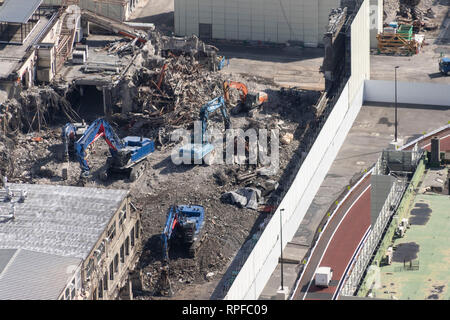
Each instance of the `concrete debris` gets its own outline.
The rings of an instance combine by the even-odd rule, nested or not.
[[[233,204],[237,205],[240,208],[248,208],[254,210],[258,210],[258,205],[263,202],[262,194],[260,190],[255,188],[243,188],[235,191],[229,192],[224,193],[221,197],[222,202]]]
[[[58,116],[62,116],[74,122],[79,118],[76,112],[72,109],[71,105],[67,99],[59,94],[51,87],[34,87],[20,93],[18,97],[14,99],[8,100],[0,106],[0,117],[3,125],[0,130],[4,133],[20,131],[25,132],[30,132],[35,130],[39,131],[44,128],[48,127],[48,124],[55,121]]]
[[[291,143],[294,137],[292,133],[288,133],[284,134],[281,138],[280,141],[283,145],[287,145]]]
[[[437,24],[430,21],[430,19],[436,18],[436,15],[431,7],[433,4],[433,0],[384,0],[384,17],[385,25],[395,21],[405,24],[410,24],[414,26],[414,32],[417,33],[422,30],[434,30],[438,28]]]
[[[60,160],[58,153],[62,145],[61,128],[67,122],[90,122],[104,115],[120,136],[144,136],[154,139],[157,149],[148,160],[150,165],[140,180],[134,183],[122,179],[103,181],[99,178],[109,153],[109,146],[99,139],[88,153],[93,178],[86,182],[87,186],[130,190],[131,199],[142,212],[143,239],[147,242],[137,266],[144,271],[144,289],[136,295],[144,299],[155,298],[157,283],[161,277],[161,236],[167,210],[174,203],[195,203],[203,205],[207,211],[205,228],[208,234],[195,259],[188,258],[184,249],[173,245],[170,250],[170,263],[165,280],[169,281],[175,293],[186,290],[185,283],[201,284],[221,276],[237,251],[241,248],[260,216],[255,211],[263,207],[273,213],[296,173],[301,157],[296,153],[308,151],[318,122],[314,105],[320,93],[302,90],[297,88],[283,89],[266,79],[242,74],[232,76],[233,80],[245,83],[250,91],[270,91],[270,101],[251,115],[243,114],[232,118],[233,128],[245,130],[273,129],[291,133],[286,138],[290,142],[279,149],[280,167],[270,168],[271,140],[269,135],[266,147],[258,142],[258,161],[208,166],[175,165],[171,160],[171,153],[177,142],[171,141],[171,133],[177,128],[192,129],[193,121],[198,119],[201,105],[223,94],[223,81],[231,79],[229,74],[212,71],[217,54],[216,48],[206,45],[195,37],[175,38],[153,35],[145,45],[122,40],[113,42],[101,49],[102,54],[123,55],[122,63],[128,59],[132,62],[126,66],[105,63],[86,63],[86,71],[113,78],[109,95],[100,85],[63,83],[37,87],[24,91],[0,106],[0,172],[14,182],[72,185],[77,185],[81,167],[73,156],[68,162]],[[224,129],[221,114],[212,114],[209,120],[211,129]],[[104,102],[108,96],[111,114],[105,113]],[[232,99],[239,101],[238,92],[232,94]],[[249,143],[245,141],[246,154],[249,150]],[[89,79],[91,74],[81,74]]]

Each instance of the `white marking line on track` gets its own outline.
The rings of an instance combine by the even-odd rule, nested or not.
[[[443,137],[438,138],[441,139],[439,140],[445,139],[449,137],[450,137],[450,134],[447,135]],[[423,148],[425,148],[429,146],[430,144],[431,146],[431,142],[427,144],[422,147]]]
[[[325,248],[319,261],[318,266],[315,270],[314,275],[316,271],[318,267],[319,267],[324,255],[326,252],[330,243],[334,236],[336,232],[339,228],[341,224],[345,219],[347,215],[353,207],[358,201],[367,191],[371,186],[372,185],[370,185],[366,187],[366,188],[351,205],[347,210],[339,223],[333,232]],[[311,279],[306,290],[306,292],[302,299],[303,300],[305,300],[312,282],[314,281]]]
[[[371,231],[371,227],[370,224],[365,233],[357,247],[353,255],[351,260],[348,263],[342,276],[337,287],[337,289],[334,294],[332,300],[336,300],[339,293],[343,284],[344,280],[350,269],[353,265],[355,261],[355,259],[359,254],[369,234],[370,229]]]
[[[295,288],[289,300],[293,300],[294,296],[297,291],[301,281],[305,272],[308,267],[310,261],[309,257],[312,257],[318,244],[321,239],[323,234],[327,228],[329,224],[334,217],[336,213],[340,208],[343,204],[353,192],[368,176],[372,174],[374,168],[371,168],[349,191],[345,196],[339,203],[338,205],[333,211],[330,217],[325,224],[321,233],[316,241],[316,245],[314,245],[306,263],[300,275],[300,276],[295,285]]]

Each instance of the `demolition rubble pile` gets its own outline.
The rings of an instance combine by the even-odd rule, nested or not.
[[[41,129],[48,128],[51,123],[54,123],[56,117],[61,116],[66,118],[71,121],[79,118],[71,106],[68,100],[63,96],[59,94],[51,87],[34,87],[20,93],[17,98],[10,99],[0,106],[0,116],[2,127],[1,132],[7,134],[11,134],[19,132],[28,133],[32,131],[40,131]]]
[[[384,22],[389,23],[393,21],[397,21],[401,23],[414,25],[419,32],[422,28],[425,30],[433,30],[438,27],[436,23],[432,22],[436,15],[432,8],[433,0],[384,0]]]
[[[123,111],[120,115],[116,114],[114,119],[118,122],[132,119],[136,129],[152,129],[163,127],[168,129],[190,124],[198,118],[198,111],[203,104],[223,94],[222,89],[222,75],[209,71],[209,63],[205,64],[202,57],[210,55],[206,62],[215,60],[215,51],[205,49],[199,50],[197,46],[204,46],[198,39],[194,38],[196,45],[189,43],[193,41],[183,40],[188,43],[176,50],[164,37],[154,37],[157,41],[145,45],[123,78],[114,90],[115,105]]]
[[[195,259],[188,258],[182,248],[171,246],[169,276],[176,297],[189,298],[193,296],[192,287],[200,290],[220,279],[236,253],[245,243],[258,240],[254,233],[262,231],[272,212],[289,188],[309,145],[313,142],[313,132],[318,120],[314,106],[321,93],[290,89],[283,90],[264,79],[243,75],[233,75],[231,80],[244,82],[250,90],[265,90],[269,96],[269,101],[252,114],[230,114],[234,129],[278,129],[280,134],[279,169],[275,175],[267,174],[259,156],[257,164],[235,164],[220,166],[177,166],[171,162],[170,155],[175,145],[167,144],[167,136],[174,129],[182,127],[190,129],[203,104],[223,94],[224,73],[213,71],[217,53],[213,47],[208,47],[195,38],[181,39],[160,37],[144,45],[134,57],[132,64],[121,73],[121,79],[111,89],[113,112],[111,122],[119,136],[140,135],[154,139],[158,148],[149,158],[150,167],[140,179],[132,184],[125,180],[117,179],[102,183],[94,174],[106,161],[108,146],[99,142],[89,156],[93,177],[87,186],[131,190],[133,204],[142,210],[143,238],[146,242],[138,265],[143,274],[144,291],[135,295],[141,299],[151,299],[158,294],[156,285],[161,278],[162,254],[161,236],[168,208],[174,204],[200,204],[206,208],[205,225],[207,236]],[[0,170],[13,182],[42,183],[76,185],[80,173],[79,164],[73,159],[68,163],[55,157],[61,145],[61,126],[67,122],[77,122],[81,119],[71,107],[76,90],[70,87],[43,87],[31,89],[3,105],[0,114],[1,124],[8,125],[7,136],[0,137]],[[108,50],[125,52],[125,43],[110,45]],[[211,125],[222,125],[222,120],[219,113],[211,116]],[[68,165],[68,180],[63,180],[60,174]],[[239,92],[231,91],[232,100],[237,101]],[[53,121],[58,114],[62,118]],[[199,297],[206,298],[204,291]],[[76,111],[82,112],[84,106]]]

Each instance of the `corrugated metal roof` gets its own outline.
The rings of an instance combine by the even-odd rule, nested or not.
[[[119,190],[65,186],[47,185],[16,184],[8,183],[14,194],[13,200],[15,209],[15,219],[0,219],[0,249],[25,249],[38,252],[85,259],[92,249],[114,214],[118,210],[121,203],[128,194],[128,190]],[[3,188],[0,192],[0,215],[7,216],[11,211],[11,201],[5,201],[6,192]],[[27,196],[24,202],[17,202],[21,191],[27,191]]]
[[[73,276],[82,261],[81,259],[75,258],[65,257],[26,250],[19,250],[17,254],[10,259],[8,266],[0,274],[0,300],[46,300],[57,299],[62,291]],[[0,255],[1,257],[5,250],[0,249]]]
[[[2,273],[4,269],[7,265],[17,250],[15,249],[5,249],[1,250],[0,248],[0,274]]]
[[[28,21],[44,0],[6,0],[0,8],[0,22],[17,23],[27,23]]]

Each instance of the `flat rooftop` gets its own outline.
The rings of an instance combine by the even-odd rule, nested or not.
[[[5,188],[0,190],[0,300],[13,299],[36,299],[40,300],[57,299],[70,280],[91,251],[113,216],[128,193],[126,190],[99,189],[91,188],[29,184],[17,184],[7,183],[13,194],[9,201]],[[8,218],[12,210],[14,203],[15,219]],[[26,192],[26,197],[24,201],[20,201],[21,192]]]
[[[448,195],[418,192],[410,209],[409,216],[410,227],[403,238],[399,238],[394,241],[394,252],[392,264],[380,267],[380,280],[378,285],[374,287],[373,293],[378,298],[390,299],[395,298],[403,300],[421,300],[425,299],[438,300],[450,300],[450,292],[449,288],[450,278],[449,266],[450,258],[450,235],[448,231],[450,227],[450,199]],[[437,172],[430,169],[423,179],[421,190],[433,181],[429,177]],[[417,267],[410,270],[410,260],[412,265]],[[444,175],[448,174],[447,169],[443,169]]]
[[[15,219],[0,218],[0,249],[22,249],[49,254],[84,259],[86,258],[124,199],[129,191],[119,190],[50,185],[20,184],[7,183],[14,195],[12,200],[15,208]],[[0,216],[10,215],[12,203],[6,199],[6,189],[0,189]],[[22,190],[28,194],[23,202],[18,201]]]

